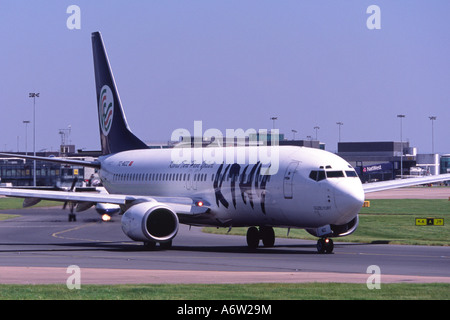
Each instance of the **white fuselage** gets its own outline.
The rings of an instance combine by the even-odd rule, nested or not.
[[[346,161],[334,154],[318,149],[290,146],[279,146],[277,152],[277,158],[268,163],[253,161],[249,154],[268,147],[236,147],[235,151],[242,151],[246,155],[243,161],[227,161],[224,154],[223,163],[211,163],[203,161],[174,161],[174,149],[155,149],[126,151],[100,158],[102,165],[99,174],[108,193],[150,196],[187,197],[200,200],[210,207],[210,213],[197,217],[183,217],[180,222],[195,225],[228,226],[272,226],[306,228],[315,228],[331,224],[338,225],[347,223],[356,217],[364,200],[364,194],[361,183],[354,170]],[[201,148],[199,152],[211,154],[212,148]],[[266,175],[270,167],[278,169],[273,174]],[[215,151],[224,151],[222,147]]]

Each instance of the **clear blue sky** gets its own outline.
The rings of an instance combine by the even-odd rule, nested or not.
[[[25,149],[25,127],[22,120],[32,120],[33,101],[28,96],[29,92],[40,92],[41,97],[36,100],[37,118],[37,149],[57,150],[60,143],[59,129],[72,126],[70,139],[78,148],[99,149],[99,144],[91,40],[90,34],[94,31],[102,32],[129,124],[136,135],[146,141],[167,141],[174,129],[183,128],[193,131],[194,120],[203,120],[203,129],[271,129],[271,116],[279,116],[275,126],[292,139],[292,129],[297,130],[297,138],[315,137],[314,126],[319,126],[318,138],[326,144],[328,151],[335,151],[338,139],[338,121],[342,121],[342,141],[400,141],[400,122],[396,115],[405,114],[402,136],[423,153],[431,152],[431,115],[435,116],[435,152],[450,153],[450,2],[445,0],[408,0],[388,1],[374,0],[280,1],[268,0],[98,1],[33,1],[1,0],[0,5],[0,150],[17,151],[18,136],[20,152]],[[81,30],[69,30],[66,25],[68,5],[77,4],[81,10]],[[381,8],[381,30],[369,30],[365,23],[370,16],[365,10],[373,3]],[[28,128],[28,151],[32,146],[32,124]]]

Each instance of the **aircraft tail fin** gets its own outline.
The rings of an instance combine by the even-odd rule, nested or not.
[[[138,149],[144,149],[148,148],[146,144],[134,135],[129,128],[121,102],[112,71],[103,41],[100,32],[93,32],[92,39],[93,52],[95,75],[99,122],[102,152],[104,155],[124,151]]]

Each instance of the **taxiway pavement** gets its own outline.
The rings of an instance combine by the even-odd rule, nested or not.
[[[334,254],[317,254],[315,241],[277,238],[274,248],[247,249],[245,237],[239,236],[205,234],[199,228],[182,225],[171,250],[145,251],[141,244],[129,240],[122,232],[119,217],[114,217],[112,222],[101,222],[98,214],[92,209],[77,215],[77,222],[68,222],[67,212],[58,207],[4,211],[0,213],[20,214],[18,218],[0,221],[0,283],[65,283],[68,277],[67,268],[72,265],[80,266],[82,283],[112,284],[117,283],[241,283],[264,282],[348,282],[365,283],[371,274],[366,272],[369,266],[376,265],[380,268],[382,282],[450,282],[450,246],[421,246],[344,243],[336,239]]]

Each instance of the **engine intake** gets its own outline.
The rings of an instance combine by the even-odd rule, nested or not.
[[[169,241],[175,237],[178,231],[179,221],[175,212],[167,206],[157,202],[145,202],[134,205],[126,211],[122,217],[122,230],[130,239],[137,241],[144,241],[165,242]]]
[[[349,235],[355,231],[358,226],[359,222],[359,219],[358,214],[357,216],[347,223],[342,225],[333,225],[333,224],[325,226],[320,228],[314,229],[306,229],[307,232],[312,235],[318,237],[324,237],[322,236],[331,237],[341,237]],[[329,230],[322,234],[321,233],[322,230]]]
[[[356,217],[347,223],[342,225],[331,225],[331,228],[333,232],[333,236],[336,237],[340,237],[347,236],[353,233],[357,228],[359,224],[359,216],[357,215]]]

